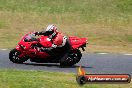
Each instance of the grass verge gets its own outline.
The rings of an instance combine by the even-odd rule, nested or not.
[[[9,70],[5,69],[7,70],[0,70],[0,88],[103,88],[101,87],[106,88],[125,88],[123,87],[128,88],[130,88],[132,85],[132,83],[128,84],[87,84],[83,86],[78,85],[76,81],[76,75],[72,73],[55,72],[38,71],[17,70]]]

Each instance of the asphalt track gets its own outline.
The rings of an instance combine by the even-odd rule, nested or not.
[[[32,63],[29,61],[26,62],[22,64],[16,64],[9,61],[8,56],[9,50],[4,50],[6,51],[0,50],[0,69],[16,69],[33,70],[39,70],[48,71],[67,72],[76,72],[78,67],[81,66],[85,69],[87,73],[97,73],[104,74],[108,73],[117,74],[128,74],[132,75],[132,55],[113,54],[98,54],[88,53],[84,53],[82,58],[80,62],[74,66],[70,67],[67,67],[63,68],[59,67],[59,64],[53,64],[47,63],[49,64],[42,63],[36,64],[38,63]]]

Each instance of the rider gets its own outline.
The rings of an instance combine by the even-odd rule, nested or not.
[[[48,36],[49,40],[52,42],[52,46],[48,48],[43,48],[45,47],[40,48],[41,51],[49,51],[50,52],[52,50],[58,50],[56,51],[60,50],[60,52],[70,50],[71,48],[71,46],[68,38],[62,34],[63,33],[58,32],[57,27],[55,25],[51,24],[52,25],[48,25],[48,28],[47,26],[46,31],[36,32],[35,31],[35,35],[41,35]]]

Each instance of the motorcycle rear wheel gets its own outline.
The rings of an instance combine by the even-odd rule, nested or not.
[[[67,58],[63,58],[60,62],[60,66],[73,66],[75,64],[79,62],[82,56],[82,55],[81,51],[77,49],[77,51],[76,49],[73,53],[73,51],[69,53]]]
[[[21,58],[17,57],[21,54],[18,50],[14,49],[12,49],[9,54],[9,60],[13,62],[14,63],[22,63],[28,60],[29,59],[25,57]]]

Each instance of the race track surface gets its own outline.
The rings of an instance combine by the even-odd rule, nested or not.
[[[38,63],[32,63],[29,61],[26,62],[22,64],[17,64],[10,62],[8,58],[9,58],[8,56],[9,50],[5,50],[5,51],[0,50],[0,69],[16,69],[33,70],[37,70],[50,71],[67,72],[77,72],[77,68],[80,66],[81,66],[85,69],[87,73],[106,73],[123,74],[128,74],[132,75],[132,55],[128,55],[114,54],[95,54],[87,53],[83,54],[83,56],[80,62],[74,66],[70,67],[67,67],[63,68],[59,67],[59,64],[53,64],[47,63],[49,64],[42,63],[36,64]]]

